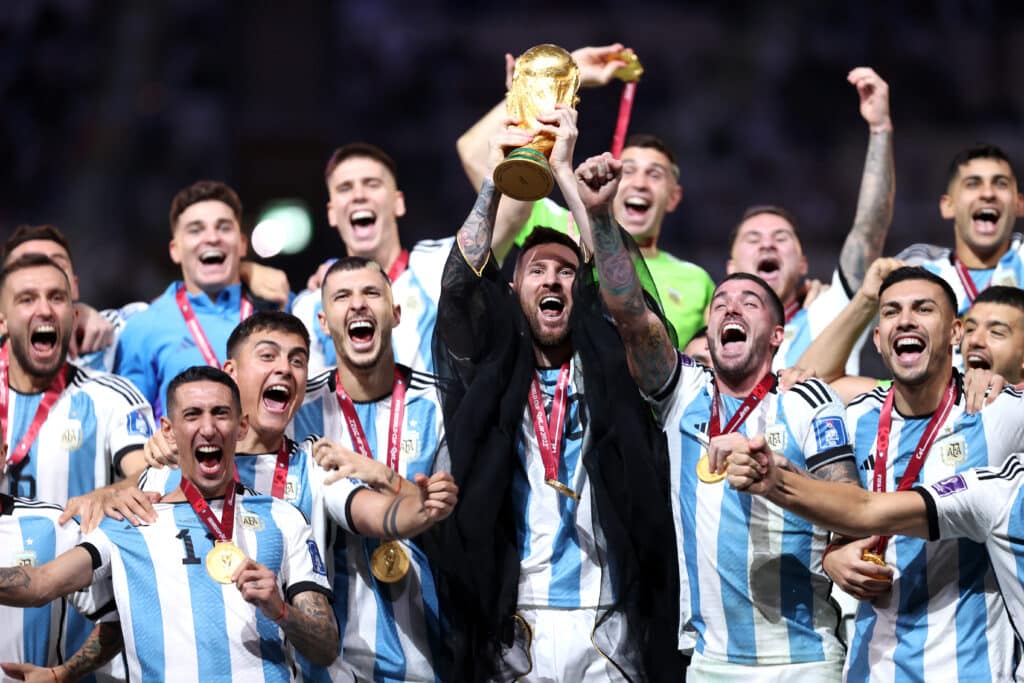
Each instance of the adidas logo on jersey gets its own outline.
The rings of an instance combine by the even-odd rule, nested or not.
[[[859,465],[859,469],[863,471],[873,471],[874,469],[875,458],[873,453],[868,456],[866,460]]]

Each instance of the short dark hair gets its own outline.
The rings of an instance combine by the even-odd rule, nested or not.
[[[956,296],[951,286],[946,280],[919,266],[905,266],[893,270],[883,281],[879,289],[878,295],[880,301],[884,292],[890,287],[900,282],[911,280],[922,280],[939,286],[943,292],[952,312],[955,317],[958,311],[958,305]]]
[[[70,245],[65,237],[55,226],[47,224],[39,225],[31,225],[23,224],[18,226],[3,244],[1,262],[6,263],[11,253],[19,246],[27,241],[42,240],[53,242],[61,246],[71,260],[72,256]]]
[[[367,268],[378,271],[389,289],[391,285],[390,278],[382,266],[374,260],[359,256],[347,256],[334,261],[325,273],[321,285],[321,298],[327,295],[327,290],[325,286],[329,277],[337,272],[344,271],[355,271]]]
[[[948,192],[949,188],[959,175],[960,167],[975,159],[993,159],[1005,162],[1009,167],[1015,180],[1016,176],[1011,160],[1004,150],[997,146],[989,144],[979,143],[960,151],[952,158],[947,172],[946,185],[943,189],[943,193]]]
[[[687,342],[687,344],[692,341],[702,338],[708,337],[708,329],[706,325],[705,325],[695,331]]]
[[[792,213],[780,206],[779,205],[756,205],[748,207],[743,213],[741,218],[735,225],[730,234],[728,242],[730,254],[738,237],[741,226],[749,219],[755,216],[766,214],[779,216],[788,222],[792,228],[795,235],[799,241],[799,234],[797,222],[795,217]]]
[[[166,414],[170,419],[176,406],[176,392],[181,386],[192,383],[207,381],[221,384],[229,388],[232,396],[232,401],[237,413],[241,416],[241,405],[240,392],[236,383],[226,372],[212,366],[203,365],[189,367],[174,377],[169,384],[166,391]]]
[[[518,271],[521,262],[526,253],[535,247],[543,244],[554,243],[560,244],[572,250],[582,265],[583,261],[582,253],[579,246],[571,237],[564,233],[549,227],[543,226],[536,226],[526,238],[520,248],[514,270]]]
[[[236,326],[227,340],[227,358],[235,358],[240,346],[257,332],[272,331],[296,335],[303,339],[307,352],[311,343],[307,327],[294,315],[280,311],[259,311],[250,316]]]
[[[1014,307],[1024,312],[1024,289],[1011,286],[995,285],[988,287],[978,294],[971,306],[982,303],[1000,304]]]
[[[397,186],[397,166],[393,158],[378,146],[364,142],[354,142],[342,146],[335,149],[329,158],[325,168],[325,182],[329,183],[331,175],[340,164],[350,158],[359,157],[372,159],[382,164],[389,171]]]
[[[638,133],[630,135],[625,142],[623,149],[632,148],[642,148],[653,149],[664,155],[668,160],[670,164],[670,169],[677,182],[680,178],[680,170],[676,156],[669,146],[660,138],[654,135]]]
[[[228,185],[220,181],[200,180],[182,189],[173,197],[169,213],[169,220],[171,232],[173,236],[177,221],[180,216],[189,206],[204,201],[219,201],[231,208],[237,221],[241,226],[242,212],[242,203],[237,193]]]
[[[48,256],[42,254],[31,253],[25,254],[6,265],[0,271],[0,292],[5,287],[7,278],[14,273],[25,269],[43,266],[48,266],[57,269],[61,274],[68,288],[69,294],[71,290],[71,284],[66,272],[59,264]]]
[[[772,311],[775,324],[784,326],[785,322],[784,307],[781,300],[777,294],[766,281],[754,274],[743,272],[738,272],[729,275],[719,282],[715,289],[716,292],[725,283],[732,280],[746,280],[754,282],[758,285],[766,292],[767,296],[768,304]]]

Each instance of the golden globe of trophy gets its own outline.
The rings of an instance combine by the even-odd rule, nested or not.
[[[525,130],[536,130],[536,115],[555,110],[557,103],[572,107],[578,102],[576,95],[580,82],[579,69],[569,52],[555,45],[545,44],[530,48],[516,60],[511,87],[506,98],[506,108],[509,116],[519,121],[518,126]],[[547,159],[554,145],[554,137],[546,133],[540,133],[528,145],[514,149],[495,168],[493,178],[495,185],[501,193],[517,200],[534,201],[546,197],[554,187],[554,177]]]

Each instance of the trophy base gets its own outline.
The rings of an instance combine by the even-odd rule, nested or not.
[[[554,186],[554,177],[547,160],[543,154],[529,147],[521,147],[510,152],[505,159],[495,167],[493,178],[496,187],[504,195],[520,201],[536,201],[549,195]]]

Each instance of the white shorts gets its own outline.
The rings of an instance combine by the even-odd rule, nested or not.
[[[794,664],[758,666],[736,664],[709,659],[694,650],[687,674],[687,682],[745,683],[842,683],[843,660]]]
[[[619,652],[603,652],[596,646],[592,637],[598,610],[592,608],[574,609],[520,608],[518,614],[528,624],[531,634],[531,640],[529,648],[530,671],[516,680],[528,683],[571,683],[624,682],[629,680],[615,662],[624,659]],[[626,644],[625,617],[620,614],[613,614],[608,619],[611,623],[602,624],[602,629],[617,630],[623,635],[617,641]]]

